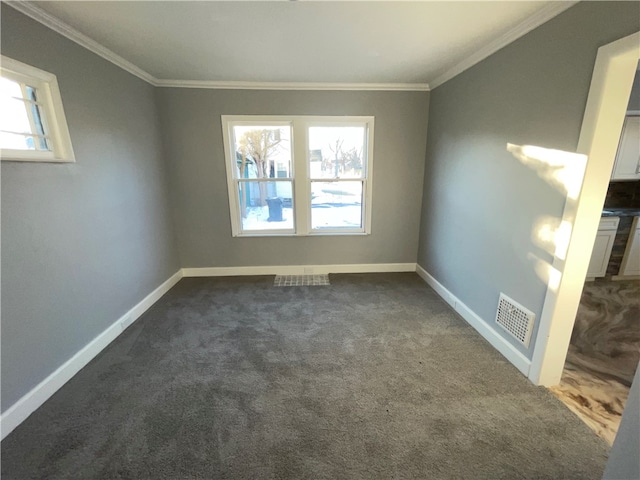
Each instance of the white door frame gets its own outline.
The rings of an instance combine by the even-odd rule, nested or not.
[[[564,365],[591,254],[613,166],[631,89],[640,57],[640,32],[601,47],[598,51],[578,144],[577,152],[588,156],[581,192],[577,199],[567,198],[562,220],[573,226],[564,260],[555,257],[553,264],[557,280],[548,284],[529,375],[529,379],[535,384],[549,386],[559,383]]]

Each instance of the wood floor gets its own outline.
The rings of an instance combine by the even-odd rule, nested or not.
[[[587,283],[584,288],[560,385],[549,389],[601,437],[611,445],[616,435],[634,374],[640,359],[640,281],[612,281],[603,280]]]

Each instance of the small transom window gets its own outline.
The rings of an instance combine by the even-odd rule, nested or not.
[[[59,90],[55,75],[6,57],[2,56],[0,67],[0,142],[1,160],[9,161],[74,162],[74,157]]]

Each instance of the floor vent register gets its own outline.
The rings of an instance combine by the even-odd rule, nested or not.
[[[317,286],[330,285],[328,274],[319,274],[315,275],[276,275],[274,282],[274,287],[310,286]]]

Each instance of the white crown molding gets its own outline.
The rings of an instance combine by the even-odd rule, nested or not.
[[[145,71],[94,40],[65,23],[28,1],[7,1],[6,4],[60,34],[117,66],[152,85],[156,85],[157,81],[153,76]]]
[[[44,25],[117,66],[154,86],[161,87],[215,89],[280,90],[375,91],[429,91],[451,79],[532,30],[579,2],[572,0],[561,1],[550,4],[464,60],[460,62],[430,83],[341,83],[283,82],[211,81],[159,79],[72,27],[28,1],[11,1],[1,0],[6,4]]]
[[[204,81],[182,80],[157,80],[156,86],[163,87],[186,88],[217,89],[237,89],[260,90],[316,90],[351,91],[355,90],[360,91],[429,91],[429,85],[425,83],[333,83],[311,82],[257,82],[235,81]]]
[[[425,83],[319,83],[297,82],[255,82],[233,81],[206,81],[159,79],[150,74],[84,34],[28,1],[5,1],[6,4],[76,43],[128,72],[157,87],[193,88],[210,89],[238,89],[261,90],[307,90],[360,91],[429,91],[429,85]]]
[[[529,17],[524,21],[462,61],[458,63],[431,82],[429,84],[432,90],[468,69],[514,41],[568,9],[580,2],[572,0],[560,1],[551,3]]]

